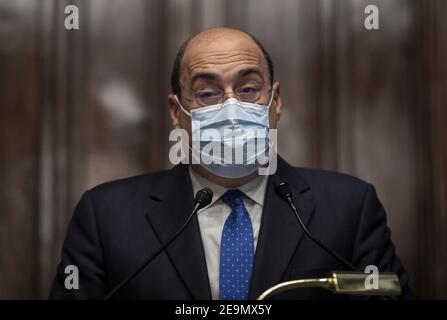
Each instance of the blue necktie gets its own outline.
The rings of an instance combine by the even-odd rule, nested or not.
[[[240,300],[248,298],[248,293],[251,281],[252,269],[254,257],[254,245],[252,224],[248,213],[243,202],[243,193],[238,190],[228,190],[221,198],[232,210],[224,225],[221,238],[220,255],[220,270],[219,293],[219,299],[223,300],[234,299]]]

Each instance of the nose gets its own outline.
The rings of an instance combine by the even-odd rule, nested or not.
[[[222,102],[223,103],[230,98],[238,99],[238,98],[235,92],[231,91],[227,91],[223,93]]]

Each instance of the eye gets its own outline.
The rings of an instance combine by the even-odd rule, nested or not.
[[[221,90],[213,89],[206,89],[194,93],[194,96],[198,104],[202,106],[206,106],[215,104],[219,103],[222,97],[222,92]]]
[[[207,99],[217,97],[221,96],[220,95],[220,91],[216,90],[201,90],[203,91],[196,92],[196,97],[202,99]]]
[[[244,86],[237,89],[237,93],[244,94],[248,94],[255,93],[259,91],[256,87],[252,86]]]
[[[236,91],[236,93],[241,101],[248,102],[256,102],[260,97],[261,93],[262,85],[250,84],[248,84],[238,88]]]

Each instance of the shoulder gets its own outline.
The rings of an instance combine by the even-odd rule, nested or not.
[[[354,176],[344,173],[322,170],[318,169],[306,168],[296,167],[298,168],[294,168],[299,176],[307,183],[314,188],[325,188],[345,190],[364,190],[371,185],[363,180]]]
[[[90,189],[86,193],[96,202],[117,202],[125,200],[131,200],[142,195],[148,195],[154,190],[156,190],[159,183],[171,170],[163,170],[129,177],[121,179],[114,180],[100,184]]]
[[[330,171],[315,169],[298,167],[292,169],[294,178],[296,180],[301,180],[301,184],[306,186],[306,188],[310,189],[315,201],[321,205],[327,206],[328,208],[335,207],[351,210],[358,212],[363,206],[366,198],[369,192],[375,193],[374,187],[369,183],[361,179],[348,174]]]
[[[367,182],[361,179],[345,173],[324,170],[312,168],[298,167],[293,166],[288,163],[282,158],[278,156],[278,174],[287,179],[290,184],[294,184],[299,189],[311,189],[315,191],[320,191],[347,192],[359,190],[366,191],[371,185]]]

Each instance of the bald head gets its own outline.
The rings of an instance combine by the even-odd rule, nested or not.
[[[172,92],[168,96],[168,105],[172,126],[183,130],[188,134],[190,146],[192,142],[192,120],[195,110],[215,104],[219,105],[231,98],[237,99],[241,102],[257,104],[262,111],[268,105],[268,120],[270,129],[276,129],[281,115],[281,108],[280,85],[278,81],[273,81],[273,67],[269,56],[263,47],[254,37],[249,34],[238,30],[226,28],[217,28],[204,31],[187,40],[180,48],[176,58],[172,74]],[[253,178],[251,175],[240,179],[229,179],[216,176],[200,165],[193,165],[194,170],[204,177],[218,184],[230,187],[238,187]],[[247,99],[251,95],[252,99]]]
[[[192,74],[216,68],[224,72],[234,66],[244,64],[258,69],[271,85],[273,84],[273,65],[269,55],[260,42],[253,36],[248,33],[239,30],[228,28],[214,28],[199,33],[186,41],[179,49],[174,64],[171,77],[171,82],[172,92],[179,96],[182,94],[182,88],[186,85]]]

